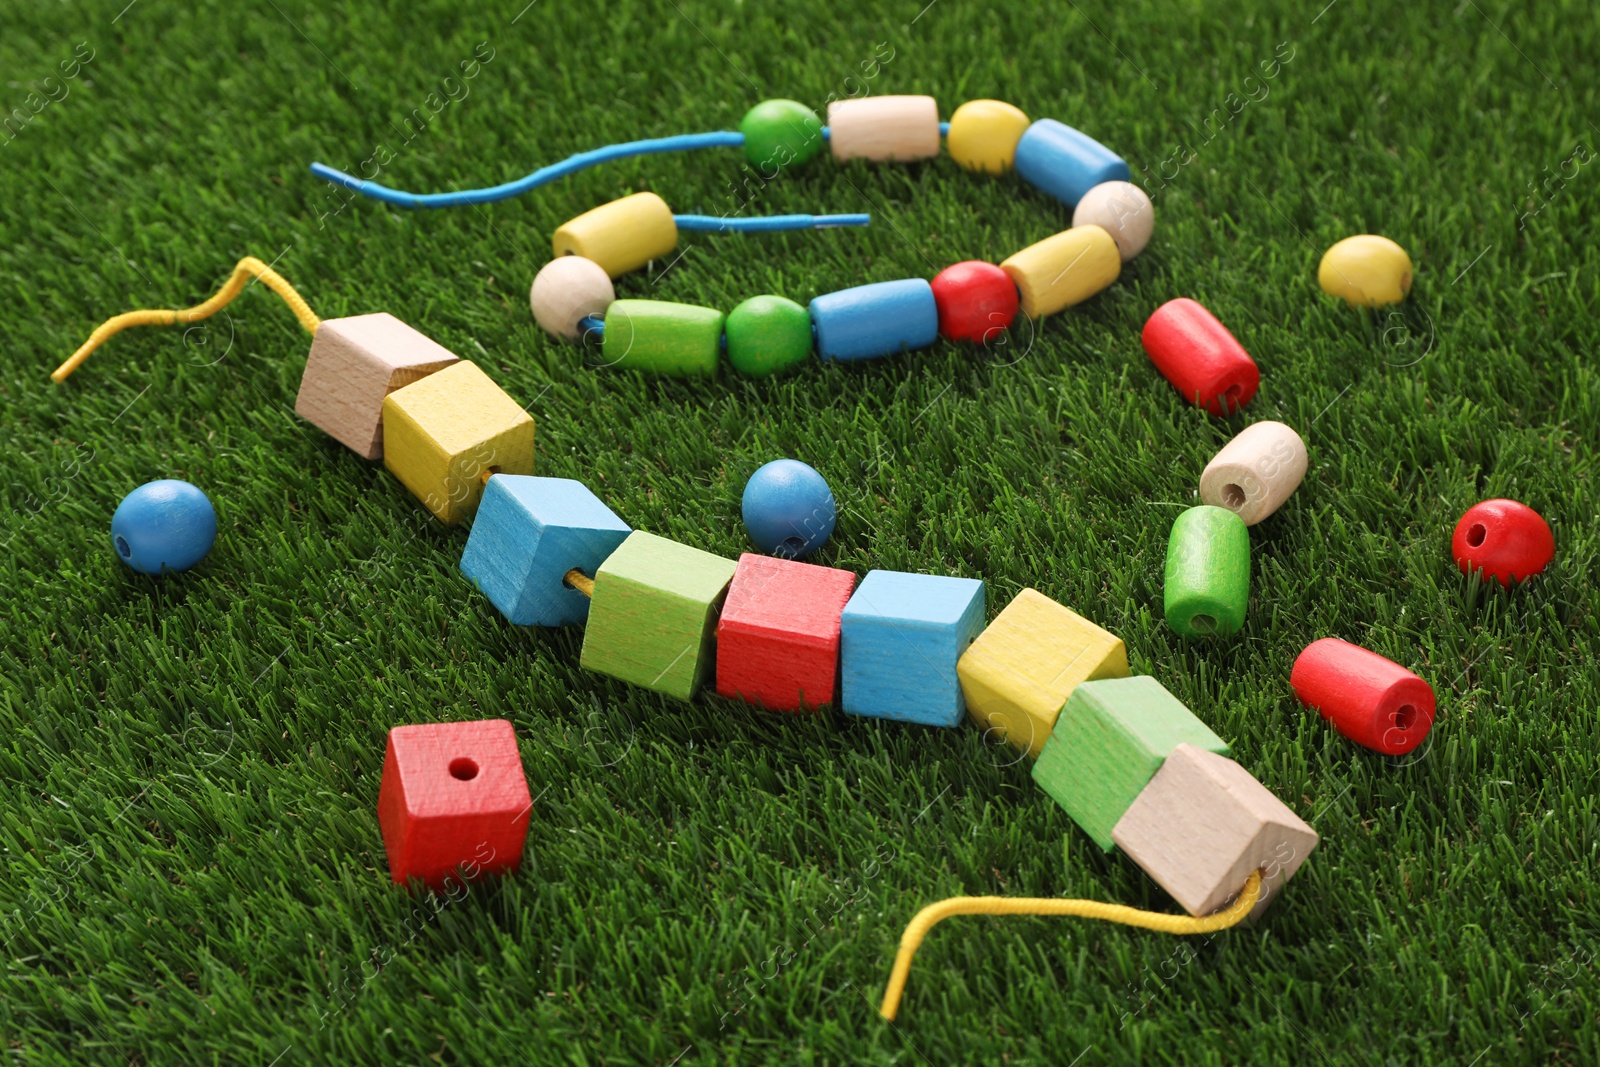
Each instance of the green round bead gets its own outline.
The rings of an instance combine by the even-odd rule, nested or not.
[[[783,99],[772,99],[759,103],[749,110],[741,121],[739,129],[745,138],[744,150],[748,160],[759,168],[773,164],[780,168],[804,163],[816,155],[822,146],[821,132],[822,124],[816,113],[799,102]]]
[[[1180,513],[1171,529],[1165,567],[1164,612],[1168,624],[1178,633],[1190,638],[1232,635],[1244,625],[1249,596],[1250,548],[1248,528],[1235,512],[1215,506],[1197,506]]]
[[[807,358],[811,354],[813,342],[810,314],[806,307],[780,296],[762,295],[747,299],[732,310],[727,317],[725,327],[728,361],[743,374],[760,377],[777,373]]]

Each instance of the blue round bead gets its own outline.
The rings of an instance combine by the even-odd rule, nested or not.
[[[763,552],[791,559],[804,557],[824,544],[835,528],[837,514],[834,498],[824,478],[808,464],[792,459],[780,459],[765,464],[752,475],[745,487],[742,500],[742,515],[750,538]]]
[[[118,557],[135,571],[147,574],[187,570],[204,558],[213,545],[217,531],[215,511],[208,497],[194,485],[180,480],[157,480],[139,487],[125,496],[112,516],[111,529],[114,548]]]

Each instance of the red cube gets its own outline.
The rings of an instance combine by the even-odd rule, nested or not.
[[[399,726],[390,730],[378,802],[378,815],[392,878],[398,885],[417,878],[433,889],[441,889],[452,875],[469,882],[484,874],[514,870],[520,861],[529,824],[532,802],[511,722],[496,720]]]
[[[741,555],[717,628],[716,689],[720,695],[742,699],[775,711],[796,711],[831,703],[835,695],[842,613],[854,587],[856,576],[851,572],[749,553]]]

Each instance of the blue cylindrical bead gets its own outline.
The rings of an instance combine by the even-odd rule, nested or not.
[[[938,333],[938,310],[930,284],[921,278],[875,283],[818,296],[810,302],[809,309],[816,333],[816,349],[822,360],[862,360],[933,345]]]
[[[1016,147],[1014,165],[1017,173],[1039,189],[1072,207],[1095,185],[1114,180],[1128,181],[1131,177],[1130,169],[1123,159],[1089,136],[1056,120],[1046,118],[1034,122],[1023,134]]]

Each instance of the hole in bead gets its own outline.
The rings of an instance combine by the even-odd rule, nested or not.
[[[1207,614],[1197,614],[1191,617],[1190,624],[1191,628],[1200,633],[1209,634],[1215,631],[1215,622],[1214,618]]]
[[[1394,711],[1393,716],[1395,729],[1403,732],[1411,729],[1416,722],[1417,712],[1415,706],[1406,703]]]
[[[1231,509],[1237,509],[1243,507],[1247,499],[1245,491],[1237,484],[1229,483],[1223,487],[1222,496],[1224,504]]]
[[[459,757],[451,761],[448,768],[451,775],[458,780],[469,781],[476,777],[480,769],[474,760],[464,757]]]
[[[115,546],[118,553],[124,558],[131,558],[131,548],[125,539],[120,535],[115,538]]]
[[[805,548],[807,543],[805,538],[793,535],[784,539],[778,546],[778,554],[791,558],[797,558]]]
[[[1487,531],[1485,525],[1478,523],[1470,527],[1468,531],[1466,541],[1472,547],[1478,547],[1482,545],[1486,538]]]
[[[1243,391],[1242,386],[1238,384],[1234,384],[1229,386],[1222,395],[1223,405],[1227,410],[1232,410],[1238,407],[1240,397]]]

